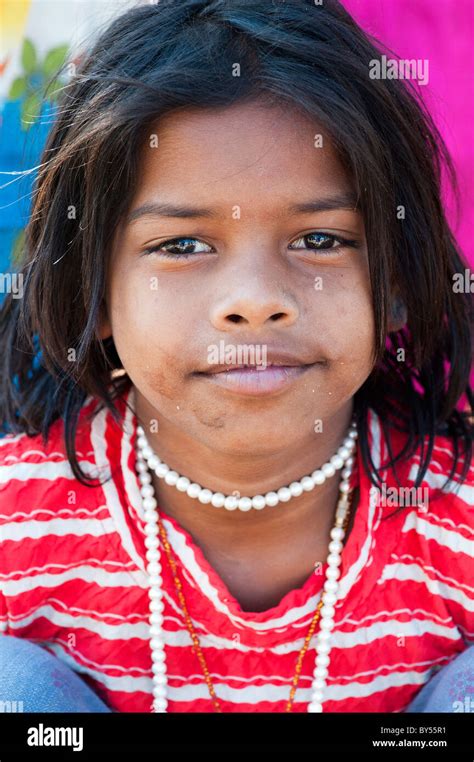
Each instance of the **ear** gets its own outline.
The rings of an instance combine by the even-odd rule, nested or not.
[[[112,329],[111,324],[109,319],[106,305],[104,300],[101,304],[100,310],[99,325],[97,331],[99,340],[103,341],[112,336]]]
[[[391,298],[388,319],[388,332],[395,332],[402,329],[408,320],[407,308],[404,301],[397,291]]]

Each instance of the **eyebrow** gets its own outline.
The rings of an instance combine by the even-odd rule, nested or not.
[[[126,220],[126,226],[143,217],[155,217],[190,218],[190,219],[203,218],[217,219],[221,216],[218,211],[208,208],[169,204],[171,203],[149,202],[138,207],[129,214]],[[286,211],[290,214],[310,214],[321,211],[344,210],[356,211],[357,199],[354,193],[348,192],[333,196],[310,200],[289,206]]]

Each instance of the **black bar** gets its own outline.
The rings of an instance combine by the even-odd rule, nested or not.
[[[474,759],[473,718],[469,713],[448,714],[436,713],[410,714],[341,714],[227,713],[223,714],[197,713],[143,714],[139,713],[113,714],[67,713],[1,713],[0,718],[0,762],[13,762],[24,756],[34,759],[99,759],[112,762],[108,755],[118,753],[138,762],[137,753],[147,751],[157,754],[164,749],[169,751],[204,746],[230,750],[235,746],[251,748],[259,747],[304,746],[315,751],[338,751],[363,753],[364,757],[405,759],[406,755],[422,760],[440,759],[455,755],[456,762],[470,762]]]

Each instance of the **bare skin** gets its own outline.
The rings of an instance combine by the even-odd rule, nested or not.
[[[155,452],[173,469],[215,492],[260,495],[300,479],[329,459],[343,440],[351,419],[354,394],[370,374],[373,364],[374,327],[363,217],[348,203],[337,204],[343,208],[303,213],[288,212],[289,205],[351,194],[350,182],[327,137],[318,149],[313,137],[322,130],[300,113],[254,103],[209,111],[190,109],[162,118],[149,133],[159,135],[159,148],[146,141],[141,153],[140,178],[129,212],[147,203],[160,202],[213,209],[217,217],[140,216],[119,226],[113,243],[106,302],[99,332],[102,339],[112,335],[120,358],[135,387],[137,415]],[[285,594],[304,583],[318,562],[324,562],[338,496],[339,474],[313,490],[276,507],[243,513],[202,505],[154,476],[153,483],[161,510],[174,517],[188,531],[244,611],[262,611],[277,605]],[[264,345],[290,350],[304,363],[316,363],[282,390],[262,396],[245,396],[219,386],[195,371],[209,371],[208,348],[223,339],[226,345]],[[144,251],[178,237],[194,240],[188,259]],[[322,230],[325,249],[316,248],[303,237]],[[340,245],[340,236],[357,245]],[[315,288],[316,278],[322,278],[322,288]]]

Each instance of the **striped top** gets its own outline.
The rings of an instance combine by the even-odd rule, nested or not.
[[[87,488],[75,479],[65,454],[62,420],[55,421],[47,445],[38,437],[8,435],[0,440],[0,626],[5,633],[40,643],[78,673],[115,712],[150,712],[152,697],[144,520],[135,462],[136,418],[125,402],[133,406],[133,386],[116,404],[124,419],[124,427],[118,426],[105,408],[87,420],[97,401],[89,397],[82,408],[76,443],[81,467],[91,475],[112,476],[102,487]],[[438,435],[430,466],[423,483],[417,506],[412,491],[409,505],[394,514],[392,473],[383,472],[386,491],[373,488],[363,468],[359,450],[352,479],[361,491],[353,526],[344,546],[324,712],[402,712],[433,673],[474,640],[474,593],[472,569],[474,546],[474,464],[467,480],[458,491],[441,491],[453,454],[450,440]],[[168,515],[164,522],[180,575],[185,597],[223,712],[285,712],[297,658],[321,594],[326,566],[290,592],[274,607],[259,613],[244,611],[187,531]],[[170,712],[213,712],[213,705],[182,614],[168,562],[163,555],[164,628]],[[315,653],[316,628],[304,661],[292,711],[307,712]],[[387,448],[378,416],[369,411],[369,442],[375,465],[386,462]],[[409,490],[416,476],[419,457],[397,470],[403,488]],[[396,453],[400,434],[392,435]]]

